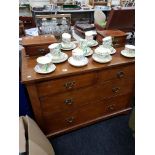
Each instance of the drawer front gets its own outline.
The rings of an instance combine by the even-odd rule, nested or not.
[[[46,82],[42,82],[37,84],[38,93],[40,97],[43,96],[55,94],[64,92],[72,90],[77,90],[77,88],[81,88],[87,86],[94,85],[96,82],[96,78],[97,76],[95,72],[91,73],[88,73],[80,75],[67,77],[62,78],[54,80],[51,80]]]
[[[101,94],[99,95],[96,93],[93,92],[98,92],[98,91],[97,87],[93,86],[95,87],[88,87],[81,89],[80,89],[76,91],[71,91],[55,95],[48,96],[42,97],[40,98],[42,109],[45,113],[56,113],[62,111],[69,110],[73,110],[79,107],[89,103],[96,99],[97,99],[98,96],[101,96]]]
[[[43,112],[44,119],[45,131],[46,134],[50,134],[56,132],[66,129],[68,129],[68,130],[72,128],[76,125],[76,126],[80,125],[79,126],[90,121],[96,120],[107,115],[124,109],[128,107],[129,100],[131,96],[127,94],[128,95],[114,97],[109,100],[103,100],[89,104],[86,105],[73,111],[66,111],[59,113],[53,114],[46,114]],[[108,108],[111,107],[113,108]]]
[[[33,56],[39,55],[43,55],[49,52],[50,52],[48,48],[48,45],[42,45],[40,46],[32,46],[26,47],[26,55]]]
[[[50,96],[40,97],[40,99],[43,111],[46,113],[54,113],[67,110],[71,110],[71,111],[79,107],[92,102],[95,101],[103,99],[108,98],[122,94],[126,94],[132,92],[133,90],[133,81],[129,79],[126,79],[122,81],[116,80],[114,80],[106,82],[103,84],[90,87],[83,88],[76,91],[72,91]]]
[[[99,81],[102,82],[109,80],[116,79],[123,79],[127,78],[134,79],[135,73],[135,65],[133,64],[131,65],[125,66],[121,66],[114,68],[104,70],[99,72]]]

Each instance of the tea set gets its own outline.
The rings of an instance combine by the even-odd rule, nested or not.
[[[125,45],[125,49],[121,51],[121,54],[126,57],[130,58],[134,58],[135,56],[135,46],[133,45]]]
[[[93,36],[92,36],[88,33],[86,33],[86,38],[79,41],[78,45],[77,45],[73,42],[71,42],[71,35],[67,33],[63,33],[62,36],[62,42],[60,43],[54,43],[48,46],[50,52],[44,56],[38,57],[37,60],[37,64],[34,69],[36,73],[45,74],[53,72],[56,68],[56,66],[54,64],[65,62],[67,60],[70,65],[77,67],[81,67],[87,65],[88,63],[89,62],[87,57],[92,55],[92,59],[96,62],[101,63],[107,63],[111,61],[112,59],[112,54],[116,53],[116,49],[113,48],[112,43],[112,37],[110,36],[106,37],[101,40],[103,41],[102,45],[98,46],[94,51],[89,47],[92,47],[98,45],[98,42],[94,44],[90,44],[93,43]],[[125,45],[125,49],[121,51],[121,54],[126,57],[131,58],[135,57],[135,46],[131,45]],[[68,59],[68,55],[65,53],[60,50],[72,50],[72,55]]]
[[[39,57],[37,59],[37,64],[34,69],[35,71],[36,72],[41,74],[45,74],[53,72],[56,68],[56,67],[52,62],[50,58],[43,56]]]

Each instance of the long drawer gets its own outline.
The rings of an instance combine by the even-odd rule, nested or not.
[[[110,98],[121,94],[125,94],[129,93],[133,91],[133,80],[129,79],[124,79],[123,81],[117,80],[108,81],[99,85],[92,86],[80,89],[76,91],[72,91],[55,95],[48,96],[42,97],[40,98],[42,110],[45,112],[43,113],[54,113],[67,110],[71,110],[76,109],[76,108],[92,102],[95,100],[95,101],[104,99],[105,98]]]
[[[99,82],[103,82],[109,80],[115,79],[119,79],[121,80],[127,78],[134,79],[135,73],[135,65],[133,64],[125,66],[123,65],[124,66],[120,66],[112,68],[111,68],[104,70],[103,70],[98,73],[99,75]]]
[[[90,121],[92,122],[96,120],[100,117],[102,117],[107,116],[111,114],[127,108],[129,107],[129,103],[131,98],[131,94],[125,94],[127,95],[117,96],[110,99],[101,100],[96,102],[95,100],[93,103],[85,105],[73,111],[66,111],[57,113],[52,115],[53,114],[45,113],[43,110],[43,112],[45,131],[44,131],[47,135],[52,133],[61,131],[66,129],[68,130],[72,129],[76,126],[80,126],[79,127],[84,124],[86,124]]]
[[[96,82],[97,75],[94,71],[93,73],[87,73],[80,75],[65,77],[62,79],[62,78],[50,80],[51,81],[42,82],[37,84],[38,93],[40,97],[43,96],[54,94],[60,93],[72,90],[76,90],[77,88],[81,88],[87,86],[94,85]]]

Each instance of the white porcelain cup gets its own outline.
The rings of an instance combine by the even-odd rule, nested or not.
[[[48,47],[50,50],[51,55],[54,57],[60,57],[61,55],[61,45],[58,43],[54,43],[48,46]]]
[[[36,61],[37,61],[37,64],[41,70],[46,71],[47,71],[50,65],[52,64],[51,59],[45,56],[40,56],[42,57],[38,57]]]
[[[103,38],[102,41],[103,46],[108,47],[112,46],[112,37],[110,36]]]
[[[75,61],[82,61],[84,59],[84,55],[82,50],[79,48],[77,48],[72,51],[72,56]]]
[[[135,46],[133,45],[125,45],[125,49],[128,53],[129,54],[135,54]]]
[[[93,39],[93,34],[92,33],[88,31],[89,32],[85,32],[85,39],[88,41],[92,41]]]
[[[71,39],[71,35],[68,33],[63,33],[62,36],[62,42],[65,47],[70,47]]]
[[[101,58],[99,59],[104,59],[108,57],[109,56],[111,51],[110,50],[110,49],[105,48],[101,46],[100,45],[97,49],[96,47],[94,54],[95,52],[96,57]]]

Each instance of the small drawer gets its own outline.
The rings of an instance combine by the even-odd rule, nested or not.
[[[117,79],[123,79],[127,78],[134,79],[135,77],[134,78],[135,74],[135,65],[133,64],[125,66],[120,66],[115,68],[107,69],[99,72],[99,82],[101,82],[101,83],[108,80]]]
[[[25,47],[26,53],[26,55],[32,56],[43,55],[49,52],[50,52],[48,48],[48,45],[42,45],[40,46],[29,46]]]
[[[98,88],[99,86],[98,90],[98,94],[100,99],[110,98],[116,96],[124,94],[127,94],[133,92],[134,86],[134,80],[130,79],[126,79],[122,80],[114,79],[115,80],[108,81],[99,85]]]
[[[97,75],[94,71],[93,73],[88,73],[80,75],[65,77],[57,79],[49,80],[51,81],[42,82],[37,84],[38,93],[40,97],[43,96],[55,94],[69,91],[74,90],[78,90],[76,89],[88,86],[92,86],[96,83],[96,79]]]
[[[122,109],[123,111],[123,109],[131,107],[131,102],[132,94],[130,93],[128,94],[127,94],[119,96],[114,97],[104,101],[105,103],[105,114],[110,114],[118,111]]]

